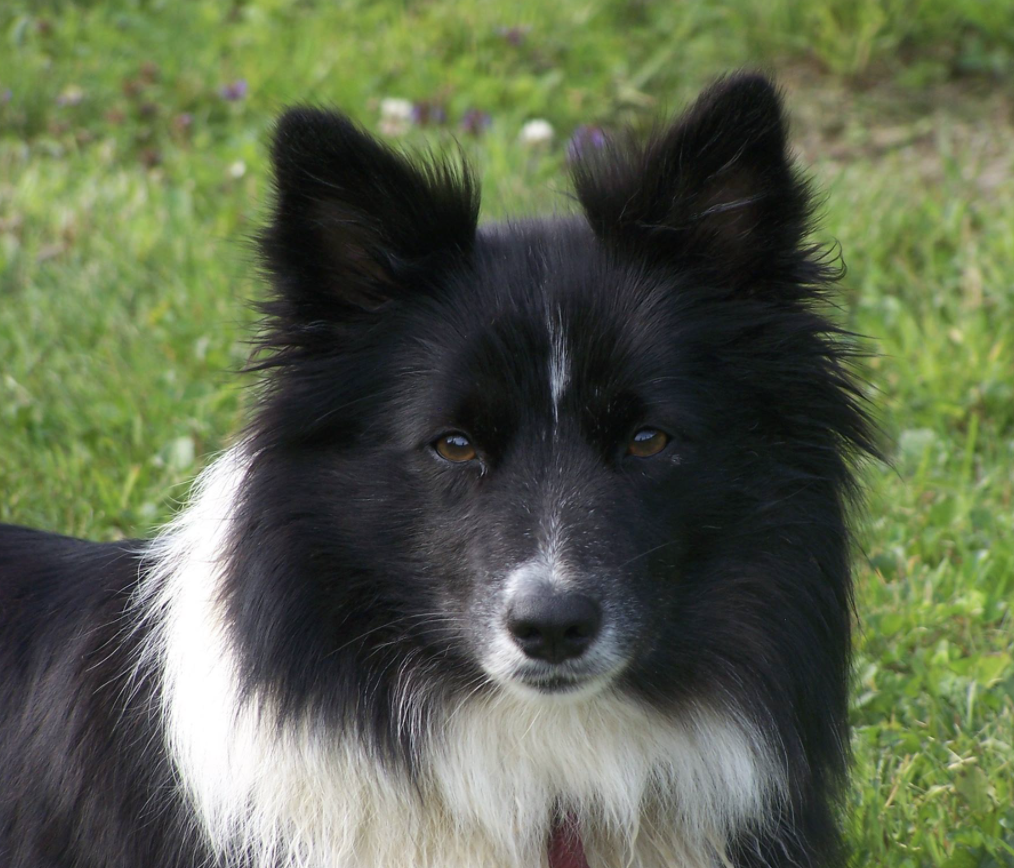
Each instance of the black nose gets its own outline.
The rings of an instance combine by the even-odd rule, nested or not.
[[[557,663],[580,656],[593,642],[601,627],[601,610],[597,603],[589,597],[575,593],[555,593],[541,591],[528,593],[514,601],[508,613],[507,626],[514,639],[527,656]]]

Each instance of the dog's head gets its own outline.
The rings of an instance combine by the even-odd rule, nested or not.
[[[250,440],[255,458],[244,503],[242,587],[233,588],[232,614],[255,646],[252,668],[290,691],[326,692],[369,671],[374,693],[406,673],[463,690],[498,685],[539,701],[589,695],[610,686],[663,705],[695,691],[796,689],[778,679],[805,660],[829,680],[828,703],[843,702],[849,595],[843,509],[850,478],[849,451],[870,444],[840,334],[814,307],[837,268],[806,240],[811,198],[789,159],[780,100],[764,78],[742,75],[719,81],[675,122],[640,145],[615,143],[574,168],[578,216],[477,227],[478,192],[472,175],[437,159],[411,162],[333,112],[296,108],[280,120],[273,145],[278,205],[262,246],[275,291],[267,306],[264,367],[272,372]]]

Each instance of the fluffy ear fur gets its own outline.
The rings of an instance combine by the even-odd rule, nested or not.
[[[273,156],[276,205],[273,220],[261,239],[261,249],[278,293],[268,312],[278,321],[291,325],[317,326],[380,308],[404,290],[421,288],[417,276],[438,273],[443,263],[471,248],[478,217],[479,195],[469,171],[433,157],[415,164],[375,139],[339,113],[303,107],[290,110],[278,122],[274,136]]]
[[[710,283],[759,289],[766,284],[781,284],[786,291],[793,285],[824,282],[830,275],[813,248],[801,250],[811,210],[807,185],[792,168],[787,148],[781,99],[771,82],[758,74],[740,74],[720,80],[709,89],[668,128],[654,135],[645,146],[617,146],[574,166],[575,191],[595,232],[605,242],[631,254],[687,269],[701,269]]]

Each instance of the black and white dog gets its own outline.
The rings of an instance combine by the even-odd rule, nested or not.
[[[477,868],[839,866],[845,861],[836,815],[847,763],[851,597],[847,519],[856,459],[875,450],[845,335],[822,311],[837,266],[807,238],[812,200],[788,156],[781,102],[768,80],[745,73],[722,80],[644,146],[616,145],[573,170],[580,217],[477,226],[478,191],[469,173],[436,159],[412,163],[333,112],[296,108],[278,122],[273,151],[277,204],[261,246],[272,284],[260,359],[267,383],[247,434],[200,477],[191,503],[155,541],[99,544],[13,527],[0,530],[0,863],[8,868]]]

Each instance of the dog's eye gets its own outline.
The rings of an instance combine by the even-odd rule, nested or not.
[[[627,448],[627,454],[639,458],[646,458],[656,455],[664,449],[670,440],[669,436],[660,430],[652,428],[644,428],[637,431],[631,439]]]
[[[458,463],[466,462],[476,459],[477,455],[475,448],[467,437],[460,433],[451,433],[442,436],[435,441],[434,448],[439,455],[446,460]]]

